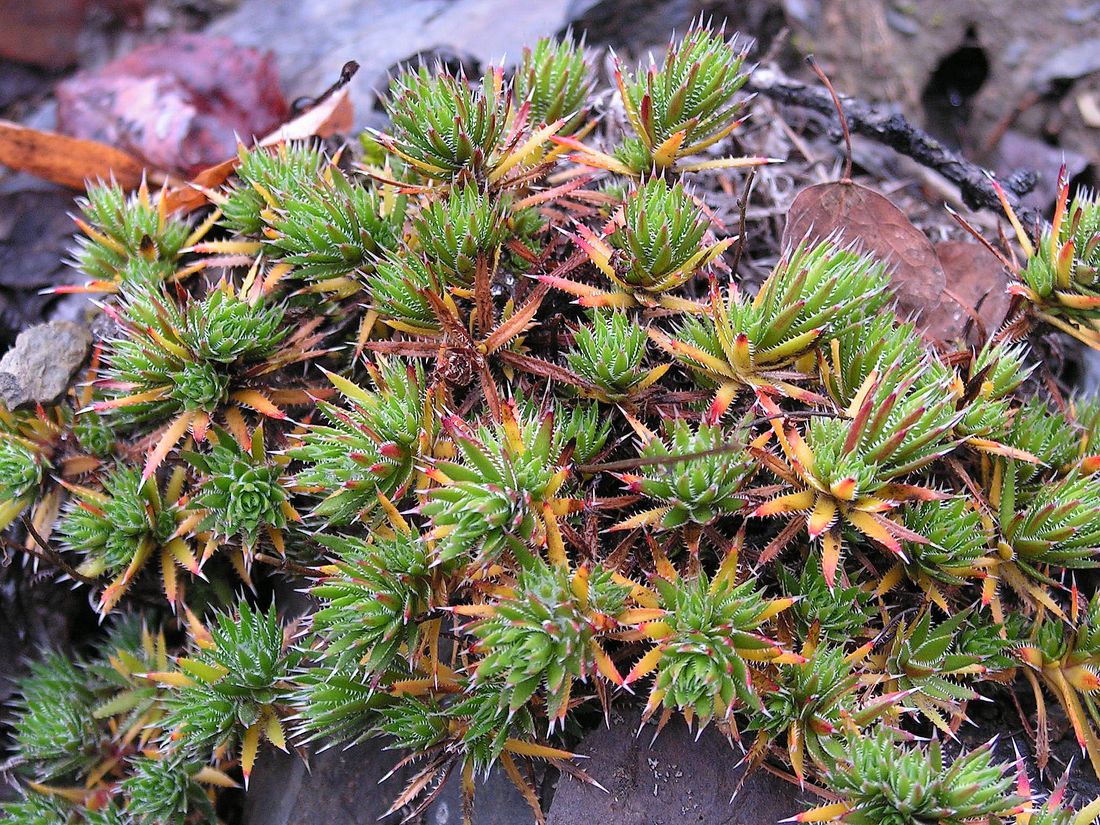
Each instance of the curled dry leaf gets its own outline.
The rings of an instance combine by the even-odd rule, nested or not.
[[[260,145],[271,146],[283,141],[307,138],[312,136],[327,137],[350,129],[353,121],[353,112],[347,86],[342,86],[319,103],[258,141]],[[237,156],[233,157],[199,172],[191,181],[175,187],[165,193],[169,210],[191,211],[203,205],[208,200],[203,190],[219,186],[233,173],[238,161]]]
[[[890,266],[900,317],[912,317],[921,327],[930,321],[943,299],[946,277],[932,244],[909,220],[902,211],[884,196],[851,181],[812,185],[800,192],[791,205],[783,238],[784,248],[792,247],[804,238],[816,241],[832,237],[842,244],[853,244],[863,251],[870,253]]]
[[[158,42],[146,44],[96,70],[80,72],[57,85],[58,130],[64,134],[100,141],[124,150],[154,167],[186,178],[232,154],[238,138],[247,141],[270,132],[287,119],[289,109],[281,90],[273,54],[237,45],[231,39],[196,33],[176,33]]]

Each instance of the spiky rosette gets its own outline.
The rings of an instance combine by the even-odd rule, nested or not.
[[[100,459],[108,458],[113,452],[118,440],[112,425],[106,416],[91,409],[80,410],[73,420],[72,427],[72,433],[83,450],[88,454]]]
[[[805,812],[795,819],[800,822],[834,822],[849,825],[917,825],[921,823],[959,825],[984,819],[989,820],[1011,817],[1023,800],[1013,794],[1009,765],[994,763],[991,743],[960,755],[950,764],[945,764],[939,739],[934,739],[925,747],[903,746],[891,731],[884,729],[871,736],[849,736],[844,749],[846,757],[824,773],[829,787],[842,801]]]
[[[379,710],[391,702],[387,694],[380,690],[376,677],[361,668],[345,668],[330,672],[325,665],[326,659],[322,657],[313,660],[296,675],[291,703],[298,711],[293,734],[296,741],[310,743],[322,740],[332,743],[357,743],[368,737],[377,723]]]
[[[33,663],[19,684],[20,698],[14,703],[13,742],[17,758],[8,764],[16,769],[13,776],[29,780],[21,803],[0,809],[10,815],[4,820],[29,825],[128,825],[134,823],[187,825],[214,820],[183,816],[188,806],[166,792],[168,786],[183,782],[185,777],[226,787],[235,785],[230,778],[213,766],[194,764],[181,771],[178,764],[164,770],[155,788],[158,816],[150,817],[147,809],[154,801],[135,789],[143,783],[145,775],[144,759],[161,758],[154,744],[159,732],[161,690],[145,677],[149,671],[167,664],[164,636],[150,634],[136,618],[128,617],[117,622],[88,658],[71,658],[52,653]]]
[[[645,464],[640,474],[624,474],[620,476],[631,492],[640,493],[644,498],[660,502],[664,505],[628,520],[628,525],[658,524],[666,528],[680,527],[690,522],[696,525],[709,525],[722,516],[739,511],[744,505],[744,498],[738,494],[755,468],[755,462],[743,448],[746,442],[745,432],[738,430],[728,431],[720,425],[705,423],[693,426],[682,418],[671,423],[667,438],[654,438],[641,449],[640,456]]]
[[[109,634],[99,648],[97,657],[84,664],[90,682],[101,686],[93,715],[97,720],[108,721],[117,739],[147,742],[159,734],[158,724],[164,713],[160,703],[163,689],[145,679],[145,673],[168,668],[167,644],[163,631],[154,634],[138,616],[122,614],[112,625]]]
[[[174,602],[179,596],[176,578],[176,565],[181,566],[193,573],[198,573],[199,565],[192,551],[189,538],[175,534],[185,516],[179,502],[185,478],[182,468],[177,468],[164,490],[160,491],[154,478],[145,479],[137,469],[119,465],[104,479],[102,491],[86,487],[69,486],[75,497],[64,511],[58,529],[65,548],[84,557],[78,571],[91,578],[106,574],[114,579],[101,595],[99,607],[103,613],[110,612],[149,560],[154,559],[160,562],[166,595]]]
[[[163,725],[181,745],[181,750],[186,756],[206,758],[215,750],[239,751],[246,784],[262,737],[285,750],[284,718],[288,713],[287,702],[290,692],[290,677],[301,658],[302,653],[289,644],[288,632],[279,622],[273,604],[265,613],[242,602],[234,614],[219,614],[210,628],[197,628],[203,643],[194,640],[189,656],[177,659],[177,671],[151,675],[171,687],[164,701],[167,712]]]
[[[98,702],[95,682],[89,679],[78,663],[59,653],[49,653],[44,658],[30,663],[28,673],[19,681],[19,695],[14,705],[13,742],[23,760],[22,772],[38,781],[70,780],[84,775],[95,766],[101,757],[104,735],[93,713]]]
[[[224,224],[238,234],[258,237],[275,219],[277,210],[282,208],[288,198],[296,198],[311,190],[321,176],[325,166],[325,159],[321,150],[308,141],[286,141],[273,148],[258,146],[247,150],[243,145],[238,148],[239,161],[235,171],[236,181],[229,190],[221,207]]]
[[[958,382],[959,393],[965,405],[963,416],[957,427],[959,434],[969,436],[972,445],[977,438],[979,449],[989,440],[999,440],[1005,437],[1011,417],[1011,396],[1027,378],[1035,367],[1026,365],[1028,349],[1025,344],[1000,344],[985,345],[971,361],[965,379]]]
[[[963,610],[934,626],[930,611],[926,611],[914,622],[901,621],[887,646],[870,657],[871,665],[883,675],[885,689],[914,692],[907,700],[943,732],[949,734],[952,730],[945,716],[955,716],[961,712],[961,704],[977,696],[971,685],[965,684],[992,670],[1001,670],[1010,666],[1007,643],[997,635],[998,627],[990,622],[964,630],[971,611]]]
[[[610,417],[603,414],[597,402],[586,403],[580,402],[569,404],[557,404],[555,411],[555,435],[557,443],[563,447],[563,451],[571,445],[572,451],[571,457],[574,464],[582,464],[592,461],[604,450],[612,429]]]
[[[509,714],[506,702],[500,702],[500,684],[486,682],[476,687],[467,683],[455,685],[461,689],[452,696],[441,695],[439,699],[427,700],[405,697],[381,709],[378,730],[392,739],[394,746],[424,751],[439,745],[446,745],[446,750],[455,756],[462,765],[474,774],[485,775],[499,759],[510,763],[516,753],[535,752],[539,749],[530,742],[535,730],[534,718],[526,707]],[[548,755],[559,756],[565,752],[546,748]]]
[[[238,540],[249,556],[263,532],[281,553],[284,549],[283,527],[301,519],[290,503],[287,492],[288,479],[285,475],[285,460],[269,454],[265,447],[263,429],[261,425],[242,443],[225,430],[215,429],[211,438],[212,446],[208,452],[187,451],[182,457],[203,476],[190,505],[202,516],[193,529],[202,532],[212,532],[210,553],[215,541]]]
[[[942,607],[947,604],[941,590],[941,585],[960,585],[981,574],[976,564],[988,551],[989,535],[982,521],[982,515],[965,496],[944,501],[918,502],[903,510],[903,521],[907,529],[923,538],[924,542],[908,541],[904,545],[907,562],[900,562],[906,575],[920,586]],[[887,584],[892,577],[888,574],[883,581]],[[884,590],[887,585],[880,584],[879,591]]]
[[[174,271],[182,249],[196,239],[189,237],[192,229],[188,224],[169,215],[164,200],[154,205],[144,182],[135,195],[129,195],[115,182],[107,184],[101,182],[89,187],[85,196],[79,203],[83,217],[75,219],[83,234],[78,236],[74,259],[75,266],[93,281],[89,288],[95,291],[117,292],[119,282],[134,280],[129,273],[131,263],[142,271],[148,271],[156,281],[162,280]]]
[[[435,404],[429,397],[423,369],[419,364],[379,358],[376,364],[368,366],[374,388],[372,392],[334,374],[328,375],[345,400],[346,408],[320,401],[319,408],[328,423],[312,425],[301,437],[299,444],[291,449],[290,456],[309,465],[296,475],[296,485],[323,497],[312,512],[333,524],[342,525],[366,518],[377,506],[379,493],[400,504],[409,488],[417,460],[429,454],[436,427]]]
[[[1031,398],[1015,411],[1011,425],[1004,439],[1006,444],[1027,456],[1029,460],[1016,462],[1016,482],[1021,485],[1037,484],[1070,469],[1076,461],[1082,433],[1064,414],[1048,405],[1043,399]]]
[[[849,443],[877,467],[881,478],[894,479],[926,466],[951,451],[957,444],[951,434],[961,415],[952,409],[949,401],[952,375],[936,357],[925,357],[913,362],[901,360],[868,377],[847,411],[852,421],[848,427]]]
[[[528,120],[535,124],[546,124],[565,119],[559,134],[571,134],[583,123],[593,85],[590,68],[584,53],[583,42],[579,46],[568,39],[560,41],[553,38],[540,38],[533,48],[525,47],[513,80],[513,89],[517,106],[528,104]]]
[[[764,758],[771,743],[780,741],[786,746],[787,756],[800,782],[805,778],[808,757],[811,766],[819,770],[835,766],[838,738],[849,732],[867,726],[885,714],[901,697],[897,694],[886,694],[861,702],[859,697],[860,677],[842,648],[807,647],[803,652],[808,658],[803,662],[781,668],[774,688],[764,691],[762,699],[764,712],[753,717],[748,728],[760,732],[750,754],[754,762]]]
[[[680,183],[670,185],[662,178],[653,178],[640,185],[625,197],[623,222],[610,237],[611,245],[621,253],[624,263],[617,276],[630,287],[657,293],[673,289],[691,278],[703,260],[713,258],[716,253],[702,243],[709,222]],[[729,245],[728,241],[721,245],[719,252]]]
[[[21,799],[0,805],[0,809],[9,825],[67,825],[72,819],[72,806],[63,800],[32,791],[25,794]],[[105,821],[101,825],[121,825],[121,819]],[[118,811],[111,811],[117,816]]]
[[[880,371],[872,369],[843,417],[814,417],[803,434],[796,427],[780,424],[781,411],[766,398],[762,405],[777,416],[771,423],[787,461],[785,467],[772,467],[788,483],[799,489],[766,502],[753,511],[756,516],[795,514],[791,524],[803,519],[811,539],[822,538],[823,570],[830,587],[834,582],[842,546],[841,524],[846,524],[900,556],[904,556],[900,539],[923,540],[883,514],[905,501],[935,499],[938,493],[927,488],[893,481],[933,463],[956,446],[952,433],[960,415],[949,402],[952,376],[941,363],[923,359],[911,364],[901,360]],[[763,557],[770,558],[785,545],[773,543]]]
[[[45,474],[52,466],[47,457],[32,443],[11,433],[0,431],[0,530],[8,526],[19,514],[35,500]]]
[[[1100,595],[1093,597],[1079,616],[1070,623],[1044,616],[1032,626],[1029,636],[1014,652],[1028,669],[1027,674],[1039,706],[1045,707],[1040,683],[1045,685],[1062,706],[1072,725],[1077,742],[1088,754],[1093,766],[1100,765],[1100,706],[1096,695],[1100,688]],[[1041,768],[1045,767],[1049,756],[1049,733],[1044,712],[1038,731],[1038,761]]]
[[[491,263],[507,232],[504,203],[479,191],[476,185],[469,183],[423,208],[414,220],[415,237],[420,251],[433,269],[445,283],[468,287],[472,285],[479,260],[485,265]]]
[[[143,475],[148,478],[190,429],[198,440],[203,439],[212,420],[234,406],[245,406],[268,418],[285,419],[286,415],[267,393],[273,375],[284,368],[319,356],[324,350],[315,349],[326,333],[317,331],[323,316],[293,328],[284,324],[284,307],[264,302],[257,294],[248,298],[223,281],[202,300],[185,299],[181,307],[161,291],[136,292],[128,296],[116,317],[123,331],[111,344],[103,377],[97,382],[106,400],[92,402],[93,411],[109,411],[113,418],[129,428],[165,424],[156,444],[148,453]],[[307,390],[281,390],[285,404],[302,404],[312,400]]]
[[[213,804],[206,791],[196,778],[204,768],[202,762],[189,762],[172,755],[159,758],[139,757],[132,759],[129,767],[130,775],[121,784],[121,790],[126,799],[126,817],[136,825],[214,825],[217,821]]]
[[[431,575],[427,545],[416,535],[398,531],[391,538],[375,535],[372,541],[337,535],[320,536],[321,543],[336,557],[328,575],[312,588],[311,594],[322,602],[322,607],[313,617],[312,629],[326,641],[326,664],[334,671],[361,666],[367,674],[374,675],[390,667],[399,656],[412,657],[418,646],[421,616],[429,610],[431,603]]]
[[[1091,347],[1100,349],[1100,204],[1095,193],[1086,190],[1078,193],[1070,201],[1068,177],[1064,166],[1059,183],[1059,195],[1051,227],[1043,232],[1036,246],[1031,243],[1009,208],[1009,213],[1027,257],[1026,263],[1018,274],[1019,282],[1010,286],[1010,291],[1022,296],[1036,307],[1040,317],[1072,335]]]
[[[652,328],[650,334],[658,345],[684,362],[704,379],[721,386],[717,410],[725,410],[739,386],[770,388],[806,400],[814,400],[814,395],[792,385],[782,371],[822,342],[865,320],[885,302],[888,283],[885,266],[825,242],[812,247],[801,245],[787,255],[765,281],[757,295],[751,301],[731,284],[724,299],[716,289],[703,316],[691,317],[672,337]]]
[[[286,199],[272,221],[268,241],[279,260],[293,266],[292,276],[305,281],[318,291],[342,297],[354,294],[361,286],[359,279],[372,271],[378,258],[397,248],[403,234],[406,200],[404,196],[380,193],[377,189],[349,181],[342,171],[333,167],[324,178],[317,177],[293,196]]]
[[[471,629],[484,656],[476,665],[475,682],[503,682],[500,698],[511,714],[526,704],[537,691],[545,690],[547,713],[553,724],[564,720],[575,680],[586,681],[598,674],[617,683],[622,681],[600,643],[600,637],[618,625],[617,618],[624,608],[629,588],[616,583],[608,570],[581,568],[571,575],[565,567],[534,559],[522,568],[513,594],[489,604],[489,616],[476,622]]]
[[[384,146],[407,162],[421,176],[447,182],[462,174],[481,177],[490,171],[498,153],[510,109],[510,96],[504,93],[500,76],[492,71],[486,73],[477,88],[471,88],[464,75],[452,75],[441,68],[434,74],[424,65],[415,70],[407,70],[392,81],[386,105],[392,123],[390,135],[382,138]]]
[[[696,718],[703,727],[714,719],[724,723],[737,706],[760,710],[762,705],[753,680],[752,669],[762,662],[786,663],[802,661],[802,656],[788,653],[761,633],[765,624],[792,604],[790,599],[766,599],[750,580],[737,584],[737,547],[733,548],[713,578],[703,574],[681,579],[666,559],[659,559],[652,604],[657,611],[654,621],[642,625],[641,633],[656,644],[635,666],[624,680],[627,685],[652,672],[655,678],[645,711],[648,716],[659,708],[682,713],[690,725]]]
[[[601,237],[583,224],[578,224],[575,242],[611,283],[612,289],[608,291],[553,275],[541,276],[545,283],[577,296],[581,305],[622,309],[634,307],[661,307],[678,311],[698,312],[700,305],[671,293],[719,257],[735,239],[731,238],[703,245],[709,222],[679,182],[670,186],[663,178],[652,178],[625,194],[622,214],[614,216],[605,231],[613,230],[608,238]]]
[[[649,387],[665,373],[667,365],[646,370],[643,366],[646,355],[647,332],[622,311],[593,311],[590,324],[579,326],[574,335],[574,349],[565,355],[567,362],[573,371],[597,389],[597,397],[609,403],[623,400]]]
[[[850,326],[830,341],[827,354],[823,352],[819,355],[819,368],[822,380],[834,402],[841,407],[849,407],[872,373],[881,374],[890,370],[899,377],[919,372],[926,359],[922,340],[913,323],[898,323],[891,314],[885,313],[868,319],[865,323]]]
[[[741,107],[733,98],[748,79],[749,73],[743,70],[746,54],[724,36],[703,26],[695,26],[678,42],[671,42],[661,65],[651,64],[647,71],[633,72],[616,67],[620,93],[636,138],[626,143],[615,155],[635,173],[642,175],[654,167],[661,170],[676,166],[681,171],[688,171],[690,166],[676,163],[725,139],[739,124],[737,117]],[[711,164],[700,168],[716,168]]]
[[[842,644],[861,637],[868,630],[871,614],[871,594],[857,585],[830,587],[823,574],[819,558],[809,558],[797,577],[785,566],[778,566],[777,571],[783,594],[793,600],[793,605],[783,616],[791,630],[790,634],[801,643],[815,636],[823,642]]]
[[[229,366],[248,366],[272,355],[290,331],[281,327],[284,312],[279,305],[253,304],[227,290],[218,288],[203,300],[190,302],[181,309],[162,292],[142,291],[128,295],[119,315],[126,335],[112,342],[102,382],[108,401],[96,403],[96,409],[116,411],[112,414],[130,425],[149,421],[158,422],[186,412],[213,414],[227,401],[231,384],[235,382]]]
[[[569,511],[570,500],[556,497],[567,476],[567,468],[559,466],[560,454],[554,434],[554,419],[550,413],[539,418],[517,415],[515,404],[503,407],[503,422],[471,429],[454,417],[443,422],[456,444],[460,461],[436,463],[427,475],[438,485],[429,489],[421,512],[432,521],[429,536],[435,543],[435,555],[439,561],[467,560],[479,564],[495,558],[507,548],[517,553],[528,553],[552,540],[557,528],[547,529],[547,523]]]
[[[1047,565],[1057,568],[1086,568],[1096,566],[1095,556],[1100,549],[1100,488],[1093,478],[1073,472],[1060,481],[1040,486],[1032,496],[1021,496],[1016,479],[1017,462],[1009,461],[998,493],[1000,538],[998,553],[1003,559],[1013,561],[1030,575],[1045,579],[1039,568]]]
[[[440,323],[431,303],[425,296],[426,292],[442,295],[445,283],[419,255],[407,249],[402,249],[379,261],[367,278],[372,308],[386,324],[400,331],[415,335],[434,336],[440,332]]]

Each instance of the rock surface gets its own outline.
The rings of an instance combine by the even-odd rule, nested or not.
[[[651,745],[654,727],[648,726],[635,737],[641,719],[637,711],[612,719],[612,727],[598,730],[587,737],[575,751],[586,758],[580,766],[607,789],[607,793],[563,777],[554,796],[548,816],[548,825],[770,825],[804,810],[797,788],[761,770],[748,778],[731,803],[744,769],[738,765],[741,756],[712,726],[698,739],[679,719],[670,722]]]
[[[387,87],[386,69],[397,63],[441,47],[459,54],[469,53],[483,62],[518,59],[522,45],[566,27],[568,0],[502,3],[498,0],[382,0],[365,5],[361,0],[330,0],[306,3],[295,0],[243,0],[237,10],[213,23],[208,32],[230,37],[242,45],[274,50],[288,98],[317,95],[336,80],[345,61],[356,60],[362,69],[350,88],[358,126],[369,123],[376,92]]]
[[[383,816],[416,768],[405,769],[382,781],[400,758],[401,754],[382,750],[378,742],[369,741],[348,750],[335,748],[310,756],[308,769],[302,758],[267,749],[261,753],[245,803],[245,825],[357,825],[376,822]],[[504,774],[495,770],[485,782],[479,782],[475,804],[475,825],[525,825],[533,820],[529,808]],[[437,798],[425,812],[410,821],[414,825],[462,825],[462,805],[459,776],[456,770]],[[399,823],[408,811],[401,811],[384,819],[384,823]]]
[[[54,321],[29,328],[18,336],[14,347],[0,359],[0,400],[10,409],[37,403],[48,404],[57,401],[66,390],[73,375],[83,362],[92,340],[89,331],[77,324],[66,321]]]
[[[989,163],[985,152],[1007,122],[1027,133],[1049,138],[1058,147],[1082,154],[1093,164],[1100,162],[1100,144],[1084,113],[1100,85],[1100,7],[1093,3],[1040,4],[1024,0],[1003,0],[992,15],[987,0],[927,0],[905,3],[880,0],[785,0],[783,4],[792,25],[792,44],[800,51],[814,54],[838,90],[867,99],[891,101],[911,119],[917,119],[950,144],[962,143],[971,159]],[[1055,180],[1044,179],[1039,184],[1053,196]]]
[[[75,228],[68,212],[76,210],[71,193],[55,190],[35,191],[25,190],[0,195],[0,286],[16,291],[33,291],[67,282],[72,272],[65,262],[65,251],[71,243]]]

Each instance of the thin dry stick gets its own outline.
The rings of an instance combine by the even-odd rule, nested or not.
[[[842,180],[850,182],[853,168],[851,135],[847,117],[840,99],[828,77],[816,61],[812,54],[805,59],[808,64],[826,88],[834,104],[839,120],[845,146],[845,165]]]
[[[744,188],[743,193],[738,205],[739,213],[739,222],[737,243],[734,250],[731,268],[731,278],[736,278],[740,262],[742,257],[745,244],[747,228],[747,210],[750,197],[756,178],[756,171],[753,167],[749,172]]]
[[[970,209],[989,209],[1003,216],[1003,207],[988,170],[952,152],[929,134],[911,124],[904,116],[889,108],[848,96],[836,95],[841,99],[851,132],[878,142],[938,173],[958,187],[963,200]],[[828,92],[791,79],[770,66],[758,68],[750,78],[745,88],[782,104],[808,109],[831,116],[837,108]],[[1014,176],[1001,182],[1008,195],[1011,204],[1025,226],[1042,225],[1043,217],[1038,210],[1020,205],[1019,199],[1033,189],[1037,179],[1034,174]]]
[[[61,569],[64,573],[72,578],[85,584],[96,585],[97,581],[80,573],[67,562],[40,534],[32,522],[27,516],[23,514],[21,521],[24,527],[40,549],[41,553],[33,551],[30,547],[23,548],[33,556],[52,565]]]
[[[281,559],[262,553],[258,553],[253,556],[255,560],[276,568],[296,573],[307,578],[321,578],[323,574],[319,571],[296,563],[286,559]]]

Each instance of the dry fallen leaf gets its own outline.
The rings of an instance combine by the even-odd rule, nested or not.
[[[932,317],[943,298],[946,277],[933,246],[924,234],[913,225],[902,211],[885,197],[850,180],[809,186],[799,193],[790,207],[783,237],[784,246],[793,246],[805,238],[813,242],[830,238],[841,244],[852,244],[889,265],[900,317],[913,317],[920,327]]]
[[[10,121],[0,120],[0,164],[73,189],[84,190],[86,180],[115,178],[124,188],[135,188],[140,184],[145,167],[143,163],[127,153],[103,143],[70,137],[53,132],[33,129]]]
[[[58,84],[56,90],[58,131],[77,137],[99,141],[123,150],[157,168],[187,178],[233,154],[238,136],[246,141],[271,132],[286,120],[290,111],[282,93],[274,56],[268,52],[235,44],[231,39],[198,33],[174,33],[159,41],[146,44],[103,66],[80,72]]]
[[[350,129],[353,122],[353,113],[347,85],[335,91],[318,104],[261,139],[258,143],[265,146],[271,146],[283,141],[308,138],[314,136],[327,137]],[[231,175],[239,159],[234,157],[201,171],[190,181],[169,190],[165,194],[169,211],[180,210],[186,212],[202,206],[208,200],[203,190],[218,187]]]
[[[96,141],[73,138],[53,132],[29,128],[10,121],[0,120],[0,164],[76,190],[83,190],[87,180],[114,178],[125,190],[139,186],[147,168],[142,162],[123,151]],[[259,142],[263,145],[273,145],[281,141],[315,136],[326,137],[350,129],[354,118],[346,86],[335,91],[318,105],[280,127]],[[200,172],[188,183],[177,183],[162,172],[149,170],[148,175],[151,182],[176,184],[165,193],[170,210],[190,211],[203,205],[207,199],[200,188],[215,188],[226,180],[235,168],[238,159],[234,157]]]
[[[1003,266],[994,254],[979,243],[967,241],[944,241],[934,247],[946,275],[947,283],[943,299],[936,312],[924,315],[928,334],[942,341],[949,342],[963,339],[964,335],[973,343],[980,344],[1000,327],[1008,311],[1010,299],[1007,289],[1009,280]]]

